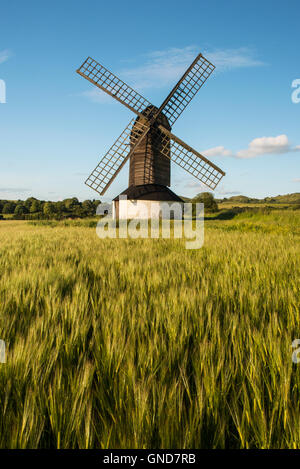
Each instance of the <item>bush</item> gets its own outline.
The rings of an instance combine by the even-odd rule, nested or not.
[[[216,201],[214,198],[213,194],[208,192],[204,192],[199,194],[191,200],[192,204],[193,204],[192,211],[194,217],[196,213],[196,203],[203,203],[205,212],[208,212],[213,213],[218,211],[218,206]]]

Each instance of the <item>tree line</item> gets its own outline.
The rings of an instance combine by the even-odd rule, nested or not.
[[[101,201],[94,199],[81,202],[75,197],[56,202],[39,200],[33,197],[30,197],[24,201],[20,200],[15,201],[9,200],[0,200],[0,218],[7,216],[14,219],[23,220],[54,219],[59,220],[71,218],[78,218],[95,217],[97,207]],[[218,211],[218,206],[214,198],[213,194],[207,192],[203,192],[194,197],[193,199],[183,198],[183,200],[194,203],[199,202],[204,203],[205,210],[213,212]]]
[[[82,218],[95,216],[97,207],[100,202],[99,200],[86,200],[81,202],[75,197],[56,202],[39,200],[33,197],[30,197],[24,201],[20,200],[15,201],[9,200],[0,200],[0,213],[2,216],[9,215],[14,219],[25,219],[29,220],[44,219]]]

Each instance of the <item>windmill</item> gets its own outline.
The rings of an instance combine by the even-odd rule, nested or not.
[[[173,161],[211,189],[214,190],[225,173],[206,158],[173,134],[171,128],[216,67],[200,53],[195,59],[163,102],[159,108],[153,106],[150,102],[108,70],[89,56],[77,70],[77,73],[117,100],[135,113],[137,117],[133,118],[122,133],[95,168],[84,183],[103,196],[126,162],[130,160],[129,177],[129,187],[119,195],[127,196],[127,205],[121,207],[121,201],[118,197],[114,199],[115,207],[115,216],[121,218],[128,215],[129,204],[137,204],[140,199],[144,203],[157,204],[158,211],[161,202],[183,201],[169,189],[170,183],[170,163]]]

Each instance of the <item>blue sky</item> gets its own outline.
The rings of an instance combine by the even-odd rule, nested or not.
[[[212,0],[208,1],[122,1],[106,2],[90,0],[82,1],[15,1],[2,3],[0,19],[0,79],[6,82],[6,104],[0,104],[0,198],[16,199],[34,196],[48,201],[77,196],[80,200],[99,197],[96,192],[84,185],[84,180],[134,116],[129,110],[91,85],[75,72],[87,56],[93,57],[158,106],[199,51],[216,65],[215,71],[173,127],[172,132],[209,158],[227,173],[214,193],[219,197],[241,194],[262,197],[299,191],[300,177],[300,103],[292,103],[292,82],[300,78],[300,4],[298,0],[276,1],[263,0],[257,1]],[[172,190],[179,194],[190,196],[207,189],[177,166],[172,164]],[[107,193],[106,198],[116,195],[128,186],[128,169],[126,165]]]

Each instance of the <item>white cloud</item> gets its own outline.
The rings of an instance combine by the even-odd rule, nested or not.
[[[9,59],[11,55],[11,52],[7,49],[0,51],[0,64],[3,63]]]
[[[294,178],[292,181],[292,182],[299,183],[300,182],[300,178]]]
[[[219,146],[206,150],[201,153],[208,158],[227,156],[231,156],[237,158],[244,159],[248,159],[267,154],[282,154],[292,152],[296,152],[300,151],[300,145],[293,147],[289,142],[288,137],[284,134],[273,137],[262,137],[253,139],[249,144],[247,149],[240,150],[235,153],[227,149],[223,146]]]
[[[223,146],[219,146],[206,150],[203,152],[202,152],[204,156],[208,158],[212,157],[223,156],[231,156],[233,155],[231,151],[224,148],[226,147]]]
[[[256,157],[260,155],[269,154],[280,154],[300,150],[300,145],[292,148],[288,140],[288,137],[284,134],[273,137],[263,137],[252,140],[249,144],[247,149],[241,150],[236,153],[236,158],[252,158]]]

